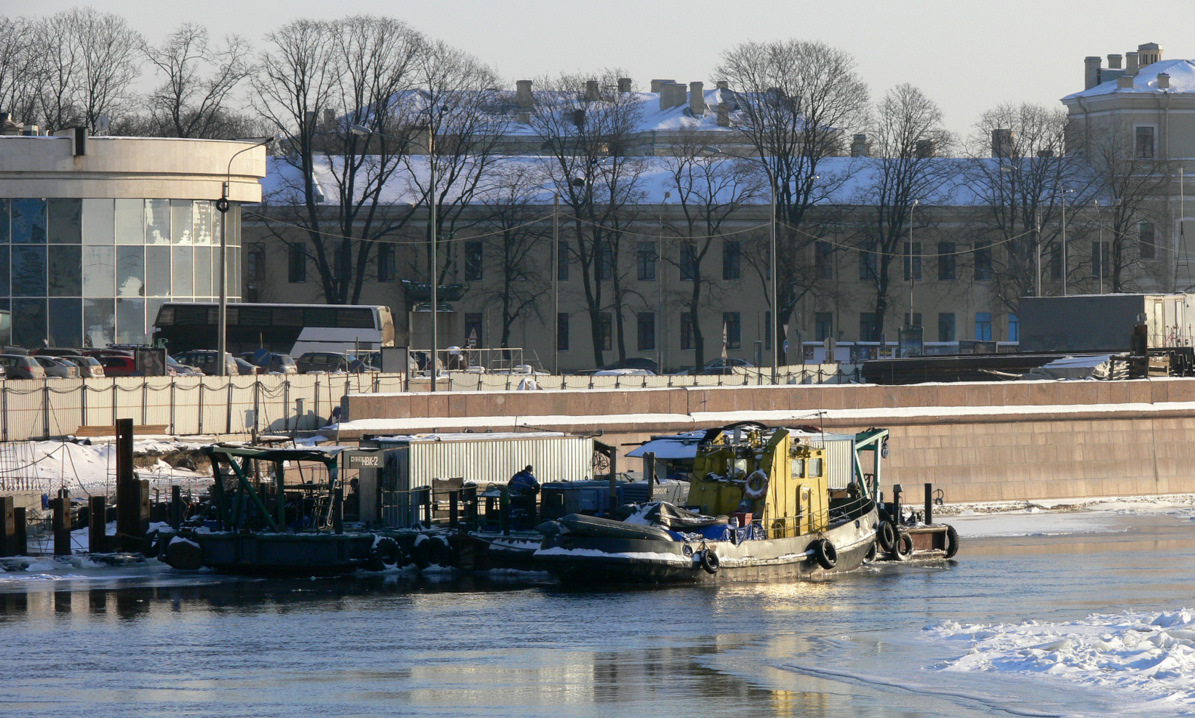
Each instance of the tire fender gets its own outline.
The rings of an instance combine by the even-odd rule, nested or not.
[[[832,570],[836,565],[838,556],[836,549],[829,540],[824,538],[814,542],[813,548],[814,552],[814,557],[822,568],[826,570]]]
[[[881,550],[886,553],[892,553],[896,546],[896,530],[891,522],[887,521],[882,521],[877,528],[877,541]]]
[[[899,531],[897,535],[896,542],[893,552],[897,561],[904,561],[910,558],[914,550],[913,541],[911,535],[905,531]]]
[[[708,573],[712,575],[717,573],[720,567],[720,559],[713,550],[707,549],[699,553],[700,557],[699,561],[702,568]]]
[[[947,559],[951,558],[957,554],[960,544],[959,536],[956,530],[953,526],[947,525],[945,551],[945,555]]]

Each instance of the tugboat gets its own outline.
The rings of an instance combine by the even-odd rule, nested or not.
[[[846,476],[831,476],[825,449],[817,443],[818,430],[773,428],[754,422],[742,422],[707,431],[697,446],[687,508],[654,502],[615,519],[572,514],[539,527],[545,538],[534,559],[569,584],[646,583],[696,583],[820,578],[832,573],[849,571],[876,557],[876,537],[881,525],[877,505],[881,456],[886,453],[887,429],[870,429],[855,435],[854,454]]]

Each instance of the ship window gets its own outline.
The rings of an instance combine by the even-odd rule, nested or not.
[[[819,477],[823,475],[822,466],[822,459],[819,458],[809,459],[809,476],[814,477]]]
[[[805,473],[805,459],[793,459],[791,463],[791,472],[793,477],[804,477]]]
[[[733,467],[731,473],[732,477],[737,478],[741,478],[747,475],[748,465],[747,459],[737,459],[733,461]]]

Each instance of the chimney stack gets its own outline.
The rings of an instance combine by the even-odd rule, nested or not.
[[[1012,155],[1014,134],[1012,130],[1007,128],[996,128],[991,131],[991,150],[993,158],[1007,158]]]
[[[519,109],[528,110],[533,106],[532,84],[532,80],[518,80],[516,83],[516,102]]]
[[[617,82],[618,88],[618,93],[630,93],[632,90],[632,83],[631,78],[619,78]]]
[[[685,104],[685,86],[674,82],[669,81],[667,84],[662,84],[660,87],[659,107],[661,112]]]
[[[1087,56],[1084,61],[1085,67],[1085,76],[1084,89],[1090,89],[1100,84],[1100,74],[1101,58],[1097,56]]]
[[[915,147],[915,154],[917,158],[927,158],[934,157],[936,152],[935,143],[933,139],[922,139],[917,141]]]
[[[862,133],[854,135],[850,148],[850,157],[867,157],[867,135]]]
[[[730,127],[729,108],[729,104],[723,99],[717,106],[717,115],[716,122],[719,127]]]
[[[575,109],[573,112],[573,124],[579,129],[584,126],[586,113],[584,109]]]
[[[1118,54],[1108,54],[1107,57],[1109,69],[1122,69],[1122,55]]]
[[[704,115],[706,108],[703,91],[703,83],[699,81],[689,83],[689,104],[691,113],[695,116],[699,116]]]
[[[1134,85],[1133,76],[1131,75],[1124,75],[1117,78],[1117,89],[1132,89]]]
[[[661,88],[665,85],[674,83],[674,80],[668,79],[651,79],[651,93],[658,93],[663,92]]]
[[[597,80],[590,80],[586,82],[585,99],[588,101],[596,101],[600,99],[600,94],[598,82]]]
[[[1170,89],[1170,75],[1166,73],[1159,73],[1157,76],[1157,87],[1160,89]]]
[[[1132,76],[1136,75],[1139,69],[1139,53],[1130,51],[1126,53],[1126,75]]]

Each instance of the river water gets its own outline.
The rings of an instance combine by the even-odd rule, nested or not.
[[[1173,612],[1195,605],[1195,526],[1188,518],[1117,517],[1109,533],[966,540],[957,561],[937,566],[885,565],[815,583],[598,591],[565,591],[545,576],[505,575],[480,578],[391,574],[321,579],[268,580],[177,574],[163,567],[116,569],[67,568],[0,575],[0,710],[3,716],[669,716],[903,716],[1195,714],[1195,690],[1185,688],[1195,669],[1179,665],[1176,680],[1150,687],[1120,681],[1139,667],[1082,674],[1024,669],[1038,648],[988,668],[959,663],[985,656],[956,626],[1006,624],[1021,632],[1027,620],[1054,627],[1098,614]]]

